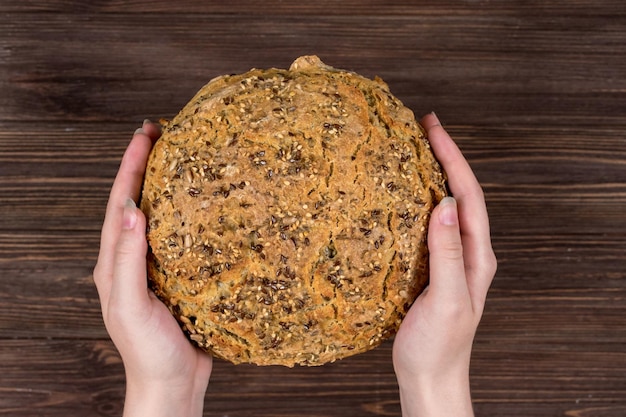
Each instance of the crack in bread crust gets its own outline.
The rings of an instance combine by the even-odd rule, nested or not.
[[[150,286],[169,308],[194,343],[214,355],[235,363],[254,363],[260,365],[319,365],[372,349],[397,330],[410,305],[426,285],[428,274],[426,230],[432,209],[445,194],[445,178],[413,113],[391,94],[383,81],[328,67],[315,57],[300,57],[289,69],[252,70],[244,74],[218,77],[205,85],[174,119],[167,123],[150,156],[142,193],[141,207],[148,219],[149,271]]]

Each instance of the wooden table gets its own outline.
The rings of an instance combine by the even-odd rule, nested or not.
[[[172,117],[205,82],[217,75],[244,71],[252,67],[287,67],[297,55],[316,53],[328,64],[385,79],[393,92],[419,115],[435,110],[464,152],[485,188],[499,268],[476,339],[471,374],[477,416],[518,416],[623,417],[626,413],[626,11],[623,0],[523,1],[333,1],[288,2],[276,0],[102,2],[7,0],[0,2],[0,416],[112,416],[121,414],[124,389],[123,365],[104,328],[92,276],[108,191],[129,138],[144,118]],[[389,341],[376,350],[320,368],[261,368],[216,362],[206,401],[205,416],[371,416],[400,415]]]

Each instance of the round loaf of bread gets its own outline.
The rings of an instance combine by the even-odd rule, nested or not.
[[[410,110],[392,95],[384,82],[326,66],[315,55],[298,58],[289,69],[258,70],[213,79],[166,125],[149,158],[140,205],[148,220],[149,280],[154,293],[166,304],[194,343],[215,356],[232,362],[265,365],[319,365],[372,349],[396,332],[409,307],[428,282],[427,226],[432,209],[446,193],[444,173],[431,152],[425,133]]]

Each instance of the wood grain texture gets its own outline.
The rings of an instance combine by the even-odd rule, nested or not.
[[[626,387],[623,377],[625,371],[625,352],[591,352],[577,348],[561,349],[506,345],[495,348],[479,344],[475,347],[472,384],[476,415],[530,415],[621,416],[624,410],[623,397]],[[205,404],[206,415],[309,416],[345,415],[350,416],[377,416],[400,415],[395,379],[390,364],[390,343],[386,343],[376,350],[319,368],[261,368],[253,366],[236,366],[217,360]],[[113,345],[107,341],[77,341],[5,340],[0,342],[0,358],[3,364],[2,412],[12,416],[37,416],[84,415],[113,416],[120,415],[124,391],[123,371],[121,361]],[[31,372],[23,369],[26,362]]]
[[[619,0],[527,1],[452,0],[438,1],[366,0],[299,2],[241,0],[226,2],[24,0],[0,4],[0,416],[120,416],[125,385],[122,363],[105,330],[92,277],[106,201],[122,155],[132,133],[144,118],[171,118],[210,77],[259,67],[287,67],[296,56],[315,52],[329,64],[384,78],[398,97],[419,115],[435,110],[465,154],[484,187],[499,266],[475,342],[472,366],[472,387],[476,416],[544,417],[623,417],[626,413],[626,75],[626,8]],[[231,365],[217,360],[205,404],[205,416],[384,416],[400,414],[397,389],[390,358],[391,340],[376,350],[320,368],[264,368]]]
[[[267,18],[245,14],[184,13],[171,17],[165,13],[144,13],[139,28],[135,14],[113,13],[16,13],[1,23],[11,42],[3,47],[0,69],[1,106],[6,109],[0,120],[102,120],[115,122],[173,115],[209,78],[225,73],[246,71],[251,67],[287,66],[298,55],[314,52],[337,67],[354,69],[368,76],[381,75],[404,102],[420,114],[436,109],[442,114],[455,114],[455,123],[523,124],[540,123],[549,117],[552,124],[564,125],[585,124],[591,116],[598,122],[621,123],[622,95],[626,88],[623,35],[625,28],[623,13],[610,18],[587,9],[573,14],[564,8],[564,17],[540,8],[531,16],[526,8],[506,10],[466,6],[463,13],[446,12],[385,16],[370,14],[360,16],[326,13],[319,15],[278,15]],[[31,48],[41,39],[45,39],[45,48]],[[175,81],[175,88],[166,87]]]

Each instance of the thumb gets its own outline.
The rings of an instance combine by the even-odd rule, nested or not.
[[[458,297],[465,297],[468,293],[463,255],[463,251],[456,200],[452,197],[445,197],[433,211],[430,221],[428,236],[428,244],[430,255],[430,275],[429,292],[435,294],[440,299],[458,300]]]
[[[141,301],[148,301],[146,263],[147,243],[145,233],[145,217],[130,197],[126,202],[123,210],[122,227],[115,250],[115,255],[113,269],[113,279],[111,291],[111,299],[125,308],[141,308],[146,305]]]

